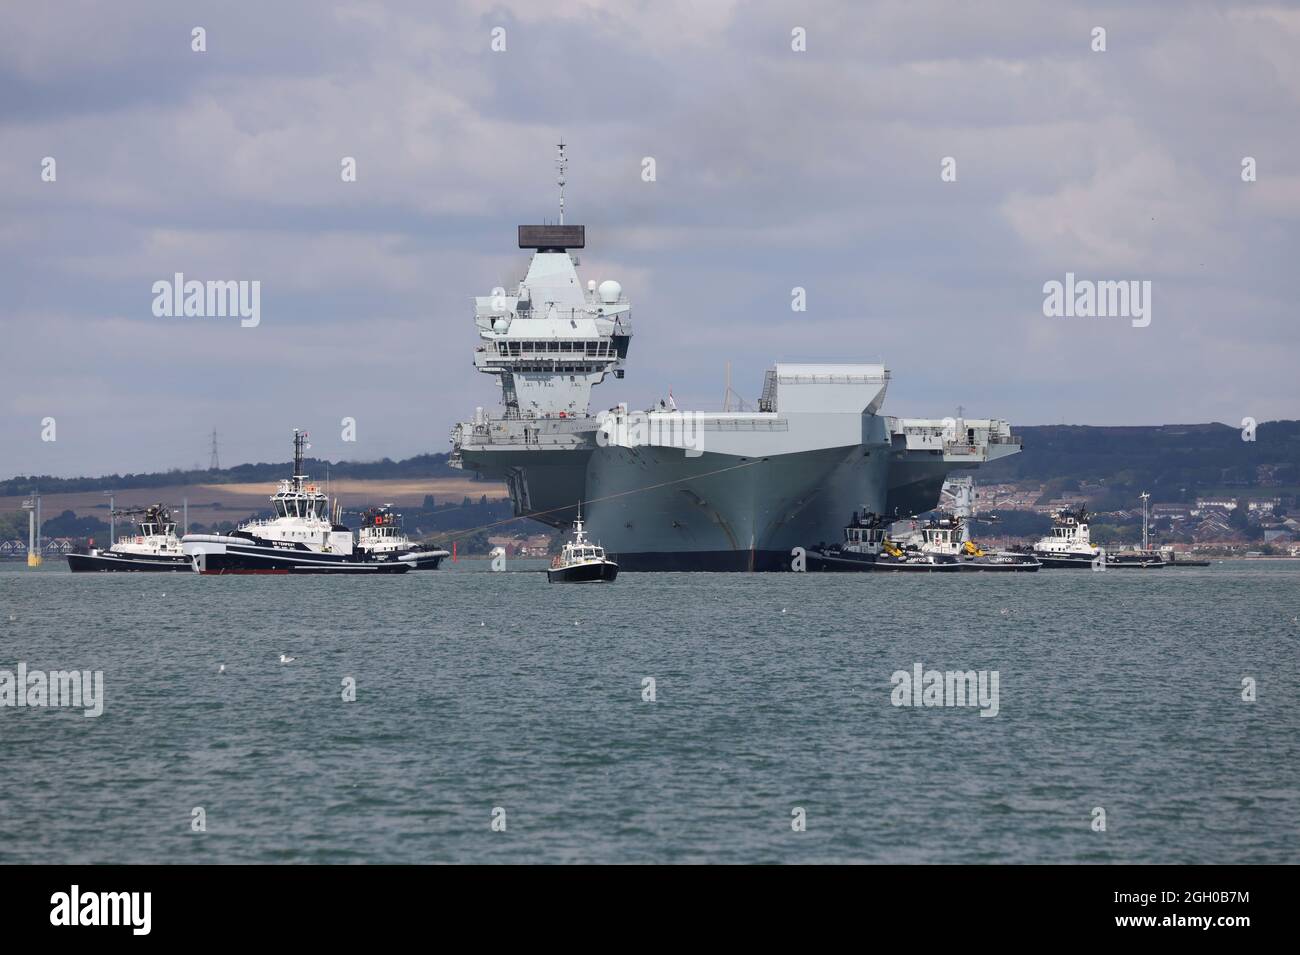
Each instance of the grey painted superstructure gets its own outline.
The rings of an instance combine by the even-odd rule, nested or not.
[[[684,412],[668,404],[640,413],[623,405],[592,414],[591,390],[611,373],[622,379],[632,333],[630,305],[617,282],[581,284],[571,250],[586,245],[583,226],[520,227],[520,246],[535,249],[528,272],[515,291],[477,298],[476,323],[481,341],[475,352],[475,367],[498,378],[504,412],[492,416],[482,409],[452,431],[453,463],[507,483],[516,512],[558,527],[571,524],[581,500],[589,532],[625,570],[789,570],[792,549],[837,541],[854,510],[907,516],[936,506],[945,477],[954,469],[974,467],[1019,450],[1019,443],[1003,420],[962,418],[902,419],[880,414],[890,375],[881,364],[777,364],[767,371],[757,411]]]

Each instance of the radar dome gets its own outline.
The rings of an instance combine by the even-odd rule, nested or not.
[[[622,292],[622,288],[619,282],[612,280],[605,280],[599,284],[599,293],[602,303],[609,304],[615,304],[619,301]]]

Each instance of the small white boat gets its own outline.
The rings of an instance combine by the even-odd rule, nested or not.
[[[575,525],[574,540],[565,543],[561,554],[554,558],[547,572],[549,582],[612,582],[618,574],[618,564],[607,556],[603,547],[586,540],[580,508]]]

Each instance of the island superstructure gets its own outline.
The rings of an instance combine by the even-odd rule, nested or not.
[[[581,283],[573,251],[585,248],[585,227],[563,223],[519,226],[519,247],[534,251],[529,268],[516,289],[477,298],[475,367],[497,379],[503,410],[491,415],[482,408],[452,430],[452,464],[506,482],[516,513],[559,527],[572,525],[581,500],[589,530],[625,570],[790,570],[793,549],[836,540],[852,511],[905,516],[932,509],[948,472],[977,466],[1020,450],[1006,420],[950,417],[906,420],[881,414],[890,374],[883,364],[777,363],[767,371],[756,411],[686,412],[666,403],[642,413],[621,405],[592,413],[592,389],[610,375],[623,379],[632,333],[630,304],[617,280]],[[562,197],[566,158],[562,143],[557,160]]]

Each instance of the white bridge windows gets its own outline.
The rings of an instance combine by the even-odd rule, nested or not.
[[[607,359],[613,357],[615,353],[611,342],[603,340],[587,341],[559,340],[560,339],[545,341],[501,341],[496,343],[496,354],[508,357],[519,357],[542,354],[549,355],[571,355]]]

